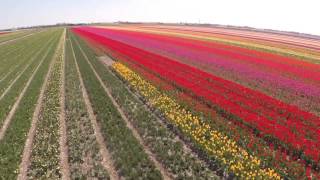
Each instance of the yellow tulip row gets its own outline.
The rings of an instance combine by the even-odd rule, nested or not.
[[[244,179],[254,179],[258,178],[265,179],[280,179],[280,177],[274,170],[269,168],[263,169],[259,158],[249,154],[243,149],[238,146],[236,142],[219,132],[215,130],[208,124],[200,120],[201,119],[182,107],[171,98],[165,94],[161,92],[154,86],[143,79],[137,74],[124,65],[118,62],[113,64],[113,69],[136,90],[154,106],[162,112],[170,122],[176,125],[186,134],[190,136],[211,155],[220,161],[220,162],[227,170],[232,172],[237,176]]]

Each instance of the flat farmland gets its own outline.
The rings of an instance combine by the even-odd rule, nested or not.
[[[0,34],[0,179],[320,179],[320,80],[320,41],[315,38],[294,34],[221,27],[137,24],[129,25],[81,26],[20,31]]]
[[[40,30],[20,30],[22,31],[8,32],[0,32],[0,44],[3,44],[11,42],[16,40],[20,38],[23,38],[29,36],[34,33],[38,32]]]

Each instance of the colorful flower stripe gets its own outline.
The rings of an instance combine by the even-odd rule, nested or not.
[[[299,150],[303,150],[305,154],[317,162],[319,159],[319,151],[316,147],[319,145],[319,138],[320,130],[316,127],[319,127],[319,119],[311,114],[302,111],[292,106],[287,105],[262,94],[240,86],[203,72],[191,67],[180,64],[166,58],[161,57],[130,46],[95,35],[91,33],[81,32],[88,36],[107,46],[113,50],[121,53],[129,57],[133,60],[143,65],[171,81],[186,89],[190,90],[198,96],[204,97],[228,112],[241,118],[259,130],[265,135],[271,135],[295,148]],[[222,87],[227,88],[217,93],[211,91],[220,88],[213,83],[220,83]],[[242,97],[232,92],[232,90],[238,90]],[[236,101],[226,98],[227,95],[233,97]],[[241,103],[248,107],[246,108],[236,103]],[[250,101],[247,100],[248,96],[251,96]],[[307,139],[310,135],[313,140]]]
[[[244,150],[237,146],[235,142],[229,139],[219,132],[212,130],[209,125],[201,122],[199,117],[195,116],[180,106],[174,101],[166,95],[159,92],[156,88],[129,69],[120,63],[116,63],[112,65],[116,71],[148,100],[154,106],[161,110],[170,121],[178,126],[185,133],[189,135],[198,143],[212,155],[218,158],[222,164],[228,167],[228,169],[236,175],[243,178],[257,178],[280,179],[280,176],[273,170],[269,168],[267,169],[261,169],[261,163],[259,159],[249,154]]]
[[[169,93],[174,100],[184,105],[188,104],[188,107],[192,107],[192,110],[198,112],[202,113],[208,116],[215,124],[210,126],[212,129],[220,132],[224,132],[230,139],[236,140],[237,144],[243,148],[248,150],[248,152],[252,152],[257,155],[267,163],[269,164],[269,167],[273,167],[281,172],[287,177],[291,177],[297,179],[302,179],[310,176],[312,171],[312,176],[315,177],[320,178],[319,172],[311,170],[310,166],[301,161],[297,161],[298,157],[291,156],[288,152],[282,151],[279,149],[275,149],[272,145],[268,148],[269,144],[263,141],[259,136],[257,137],[252,131],[252,130],[236,121],[232,121],[231,123],[226,123],[227,119],[219,116],[216,111],[201,103],[187,94],[183,92],[179,92],[173,85],[169,84],[160,78],[155,76],[152,72],[149,72],[138,64],[131,61],[124,61],[127,67],[156,87],[164,93]],[[106,50],[108,54],[112,54],[113,57],[117,59],[122,61],[123,57],[111,51]],[[288,155],[291,158],[287,158]]]
[[[252,50],[248,51],[242,48],[231,50],[227,46],[217,45],[210,43],[205,44],[199,41],[192,41],[179,38],[161,36],[157,35],[152,35],[125,31],[91,28],[87,28],[86,31],[92,32],[111,39],[122,42],[126,44],[146,50],[153,53],[166,56],[177,61],[201,68],[216,75],[220,76],[224,74],[236,82],[240,81],[245,84],[251,84],[250,88],[255,88],[264,92],[269,92],[269,95],[283,94],[280,100],[292,102],[305,110],[320,113],[316,105],[320,103],[320,66],[291,59],[272,55],[258,54],[254,54]]]
[[[140,27],[164,28],[169,29],[176,30],[180,30],[196,32],[217,33],[223,33],[225,34],[238,36],[253,37],[266,40],[273,39],[277,40],[281,42],[291,42],[297,44],[304,43],[302,44],[307,44],[312,47],[318,47],[320,46],[320,42],[318,41],[320,38],[316,36],[306,36],[294,34],[292,34],[284,32],[272,32],[257,30],[239,29],[235,28],[215,27],[210,27],[188,26],[176,26],[156,25],[158,26],[150,25],[140,25],[142,26],[137,25]]]
[[[219,116],[216,111],[201,103],[197,100],[193,98],[189,95],[183,92],[179,92],[175,87],[169,84],[160,78],[155,76],[152,72],[149,72],[138,64],[131,61],[124,61],[123,63],[133,71],[153,85],[165,93],[169,93],[170,97],[174,97],[175,101],[180,102],[178,103],[184,105],[188,104],[192,110],[197,112],[201,112],[206,115],[211,115],[207,118],[211,118],[215,125],[209,126],[214,130],[225,133],[229,138],[234,140],[243,148],[249,150],[248,152],[252,152],[255,154],[259,155],[259,158],[266,160],[270,167],[274,167],[275,168],[284,174],[289,177],[301,179],[306,177],[306,172],[312,172],[314,178],[320,176],[319,172],[308,170],[312,168],[303,162],[301,161],[297,161],[298,157],[292,156],[287,151],[283,151],[280,149],[275,149],[272,145],[268,149],[269,144],[265,142],[258,136],[254,135],[252,130],[236,121],[232,121],[231,123],[226,123],[227,119]],[[122,61],[123,57],[111,51],[106,50],[108,54],[112,54],[113,57]],[[288,155],[291,158],[287,158]]]
[[[283,49],[281,48],[268,46],[263,44],[259,44],[244,42],[226,39],[218,38],[213,36],[209,37],[207,36],[199,35],[184,33],[166,31],[154,30],[140,29],[136,29],[136,31],[144,32],[148,32],[157,34],[161,34],[179,37],[194,39],[210,41],[216,42],[233,45],[234,46],[245,47],[251,49],[257,49],[262,51],[271,52],[284,55],[297,57],[303,59],[309,59],[314,62],[319,62],[320,58],[318,55],[315,55],[303,52],[297,52],[293,50],[289,49]],[[122,27],[121,27],[123,29],[127,29]],[[120,27],[116,27],[117,29]]]
[[[154,71],[178,84],[183,87],[191,90],[198,95],[205,97],[232,114],[236,115],[243,119],[248,123],[252,124],[264,134],[271,134],[284,142],[290,144],[297,149],[304,150],[307,155],[312,157],[316,162],[318,159],[318,150],[315,148],[318,142],[317,135],[320,133],[314,133],[315,137],[314,138],[316,142],[305,139],[306,133],[312,132],[312,128],[316,131],[312,126],[304,128],[305,124],[298,118],[294,116],[289,119],[287,125],[283,125],[257,115],[253,112],[244,109],[240,106],[225,99],[221,93],[213,94],[208,94],[208,90],[204,89],[202,86],[206,86],[205,81],[201,80],[201,86],[195,86],[193,83],[188,81],[192,78],[194,82],[197,82],[190,74],[196,74],[207,79],[212,79],[213,82],[219,82],[226,87],[229,85],[228,82],[215,77],[211,77],[204,73],[193,68],[188,67],[186,72],[190,73],[188,74],[183,74],[185,80],[181,76],[177,76],[174,72],[180,72],[182,69],[183,65],[179,64],[173,62],[167,59],[162,59],[157,56],[152,56],[136,48],[125,46],[118,43],[114,44],[105,44],[117,51],[121,52],[128,56],[128,55],[134,60],[148,67]],[[230,89],[235,89],[242,90],[246,94],[250,94],[254,96],[253,98],[260,97],[264,100],[261,102],[268,102],[268,106],[273,102],[274,109],[278,109],[283,111],[282,113],[286,116],[293,113],[299,115],[304,119],[308,119],[307,123],[318,123],[317,118],[305,112],[302,112],[297,109],[293,108],[275,100],[268,98],[268,97],[253,91],[252,92],[248,89],[243,88],[231,83]],[[171,62],[171,64],[167,64],[162,68],[158,68],[156,65],[167,62]],[[293,126],[300,127],[292,130],[297,131],[303,131],[303,133],[295,133],[291,131]],[[172,72],[167,72],[168,69],[176,67],[179,65],[180,69],[176,69]],[[100,42],[107,43],[107,39],[100,39]],[[255,102],[248,101],[249,105]],[[145,60],[148,57],[153,60]],[[262,107],[260,111],[266,111]],[[185,70],[187,66],[183,66]],[[313,118],[315,122],[311,122]],[[255,109],[253,105],[251,106]],[[116,42],[110,41],[114,43]]]
[[[89,32],[91,28],[95,33],[101,32],[101,35],[109,33],[108,37],[112,37],[111,35],[122,35],[123,38],[125,34],[126,35],[133,39],[135,35],[137,40],[144,38],[145,41],[147,38],[153,40],[161,40],[169,43],[188,47],[192,46],[192,48],[196,48],[203,51],[210,51],[213,55],[213,53],[217,53],[224,56],[227,56],[238,59],[242,61],[250,61],[255,62],[259,57],[259,63],[263,63],[266,65],[272,65],[275,67],[284,69],[296,64],[296,65],[301,66],[307,69],[312,71],[319,72],[319,66],[311,63],[300,61],[295,59],[258,51],[238,47],[234,47],[229,45],[221,44],[213,42],[195,40],[193,39],[187,39],[179,37],[175,37],[169,36],[150,33],[144,33],[132,30],[131,29],[125,30],[110,28],[94,28],[90,27],[85,29]],[[269,62],[277,63],[277,67]],[[299,74],[299,69],[294,70]]]
[[[216,64],[220,67],[226,68],[229,67],[216,63],[227,61],[229,66],[238,63],[244,67],[257,69],[255,71],[263,71],[272,72],[272,75],[279,74],[293,77],[290,79],[301,79],[305,81],[309,81],[318,83],[320,79],[319,65],[317,65],[306,63],[302,64],[298,63],[294,66],[294,62],[302,62],[277,56],[267,56],[263,54],[253,54],[254,51],[250,50],[248,53],[246,49],[237,48],[233,50],[224,45],[219,45],[212,43],[204,43],[200,41],[195,41],[163,36],[146,34],[126,31],[94,29],[87,28],[87,31],[96,33],[103,36],[137,47],[154,51],[156,51],[174,55],[177,57],[188,57],[188,59],[196,63],[200,63],[208,65],[214,65]]]
[[[255,43],[268,45],[273,44],[278,47],[283,46],[289,48],[297,47],[302,51],[306,51],[316,53],[316,52],[310,50],[320,50],[320,45],[319,41],[314,40],[307,38],[298,37],[277,34],[265,33],[259,33],[251,31],[245,31],[233,30],[224,28],[222,29],[210,28],[210,30],[206,30],[205,28],[185,28],[173,27],[165,26],[167,27],[151,26],[142,26],[139,28],[142,28],[170,31],[183,33],[187,33],[201,35],[219,37],[219,38],[228,39],[247,42],[250,43],[254,42]]]

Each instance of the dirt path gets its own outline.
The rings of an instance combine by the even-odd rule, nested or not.
[[[16,38],[5,41],[0,43],[0,46],[3,45],[7,44],[11,42],[17,41],[18,40],[23,39],[30,36],[34,35],[34,34],[42,32],[43,31],[36,31],[38,32],[34,32],[30,34],[25,35],[21,37]]]
[[[65,109],[65,51],[66,33],[66,29],[64,29],[62,43],[62,57],[63,61],[62,66],[62,70],[60,90],[60,138],[59,142],[60,146],[60,163],[62,175],[62,179],[70,179],[70,170],[68,162],[68,152],[67,137],[67,133]]]
[[[134,136],[139,142],[142,146],[143,146],[144,150],[150,159],[155,165],[162,175],[164,179],[173,179],[170,177],[174,177],[162,166],[162,164],[158,162],[155,156],[151,151],[145,144],[143,141],[143,140],[133,125],[128,119],[125,114],[120,107],[113,97],[111,93],[107,87],[105,85],[100,77],[97,73],[90,61],[80,46],[78,42],[77,43],[82,53],[86,59],[89,64],[95,75],[99,81],[104,90],[111,100],[113,105],[116,107],[122,118],[125,122],[127,126],[132,132]]]
[[[100,131],[101,128],[99,126],[90,101],[82,78],[78,63],[77,62],[76,57],[74,51],[72,42],[71,41],[71,46],[73,55],[75,62],[77,71],[80,81],[81,88],[86,107],[95,133],[96,139],[99,145],[100,152],[102,156],[103,160],[102,159],[102,164],[104,167],[108,172],[111,179],[115,179],[116,180],[120,179],[120,178],[116,170],[113,165],[113,161],[111,156],[105,145],[104,140],[104,139],[101,132]]]
[[[33,115],[30,129],[28,133],[27,138],[23,152],[22,156],[22,160],[19,167],[19,174],[17,179],[22,180],[28,179],[27,178],[27,174],[28,168],[30,164],[30,156],[31,158],[33,140],[36,132],[36,128],[38,119],[43,102],[43,99],[44,95],[52,69],[52,68],[57,56],[58,51],[57,53],[58,48],[57,47],[55,54],[52,59],[50,63],[48,72],[47,73],[43,84],[41,88],[40,94],[38,98],[36,107],[34,112]]]

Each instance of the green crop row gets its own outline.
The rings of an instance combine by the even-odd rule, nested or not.
[[[106,85],[110,89],[113,96],[135,126],[142,138],[158,159],[166,168],[171,173],[178,179],[212,179],[217,177],[207,166],[206,164],[202,162],[196,157],[189,152],[185,151],[181,142],[176,140],[176,135],[162,123],[157,118],[144,104],[143,102],[134,95],[118,77],[116,77],[110,69],[105,67],[102,62],[98,60],[95,53],[80,38],[79,41],[82,47],[82,48],[86,53],[95,69]]]
[[[13,32],[6,34],[1,35],[0,38],[0,43],[3,42],[18,38],[22,37],[31,33],[35,32],[35,30],[31,30],[29,31],[23,31]]]
[[[1,62],[0,71],[0,81],[2,84],[5,79],[11,79],[7,76],[19,72],[17,67],[24,66],[26,63],[27,65],[26,60],[31,59],[31,57],[35,55],[35,52],[39,51],[40,47],[43,47],[42,41],[48,34],[47,32],[43,32],[37,34],[18,41],[7,46],[0,46],[0,64]]]
[[[25,46],[29,47],[25,49],[22,51],[18,51],[14,53],[18,55],[13,55],[9,57],[6,57],[9,59],[5,60],[7,61],[1,62],[1,64],[3,68],[3,74],[5,74],[5,78],[1,79],[0,84],[0,96],[1,96],[3,92],[12,82],[19,74],[23,73],[23,70],[27,67],[32,64],[32,62],[39,60],[38,55],[43,51],[45,51],[42,41],[45,42],[45,38],[42,37],[44,36],[48,36],[48,34],[41,34],[41,36],[32,40],[32,43],[27,43]]]
[[[34,52],[34,56],[36,56],[31,60],[29,60],[30,65],[17,80],[11,87],[9,91],[0,99],[0,127],[3,123],[5,118],[11,109],[17,98],[20,94],[25,86],[27,82],[35,70],[37,66],[41,63],[45,53],[49,51],[45,48],[40,49],[40,47],[37,49],[40,53]],[[44,37],[43,39],[42,46],[46,47],[48,44],[48,38],[50,38],[50,34],[48,34],[45,39]],[[10,85],[2,85],[6,87]],[[26,63],[29,61],[25,60],[27,61]],[[0,91],[0,92],[4,92],[2,91]],[[31,46],[30,49],[32,48]]]
[[[60,166],[60,157],[59,140],[60,134],[59,135],[60,118],[60,99],[61,77],[63,70],[63,44],[64,43],[63,34],[60,38],[59,43],[57,49],[53,58],[52,67],[45,89],[42,101],[43,103],[38,116],[38,120],[30,159],[30,166],[28,170],[28,177],[31,179],[57,179],[62,177]]]
[[[41,41],[43,41],[44,37],[48,35],[48,33],[47,32],[43,32],[17,41],[8,45],[4,46],[0,46],[0,64],[1,62],[0,71],[0,79],[2,79],[4,75],[8,74],[9,71],[13,69],[13,67],[17,67],[17,64],[23,64],[26,59],[27,59],[37,51],[39,46],[43,45]]]
[[[80,86],[80,81],[78,75],[71,45],[69,40],[66,41],[65,62],[65,85],[66,93],[65,91],[66,102],[65,100],[66,107],[66,111],[67,135],[69,158],[69,163],[71,174],[71,179],[83,179],[90,178],[105,179],[109,179],[109,176],[107,172],[101,164],[102,158],[99,152],[99,147],[95,137],[95,133],[88,115]]]
[[[92,106],[96,114],[97,119],[101,127],[101,131],[106,143],[107,148],[110,152],[114,163],[115,168],[118,172],[119,176],[128,179],[161,179],[161,174],[155,167],[155,166],[148,157],[143,148],[135,138],[130,129],[126,126],[125,122],[121,117],[118,111],[113,105],[111,100],[106,93],[86,60],[79,47],[76,40],[72,34],[71,36],[72,42],[76,56],[77,62],[79,66],[85,86],[88,92],[89,98],[92,104]]]
[[[39,97],[40,89],[44,81],[44,79],[48,71],[48,68],[55,50],[59,38],[61,34],[61,30],[51,30],[47,32],[50,36],[43,38],[47,41],[49,41],[51,36],[55,39],[47,46],[48,50],[48,54],[46,55],[42,52],[44,59],[43,63],[36,73],[20,103],[18,107],[16,112],[13,117],[10,125],[8,128],[4,137],[0,142],[0,179],[15,179],[19,171],[19,165],[21,161],[21,156],[23,152],[25,142],[27,138],[26,136],[28,132],[31,125],[31,122],[34,111],[38,97]],[[45,41],[43,41],[43,46],[45,45]]]
[[[30,42],[30,40],[34,39],[39,37],[39,34],[41,34],[41,32],[39,32],[32,34],[30,33],[32,32],[28,32],[28,33],[24,34],[29,36],[25,36],[24,38],[17,38],[19,39],[12,38],[15,39],[16,40],[9,42],[11,43],[2,43],[2,45],[0,41],[0,53],[1,51],[0,57],[2,57],[7,54],[12,52],[9,51],[12,51],[17,48],[20,47],[20,48],[24,46],[20,46],[28,42]],[[9,33],[8,36],[10,35]],[[31,34],[30,35],[29,35],[27,34]],[[1,39],[1,34],[0,37]]]
[[[32,45],[36,45],[34,43],[35,40],[43,39],[40,37],[46,34],[46,31],[42,32],[37,32],[33,34],[30,33],[30,35],[23,38],[19,38],[9,43],[0,44],[0,61],[1,63],[9,60],[14,56],[22,56],[25,54],[19,54],[24,51],[22,50],[24,49],[30,49],[31,44]],[[2,67],[1,69],[0,67],[0,73],[1,71]]]

